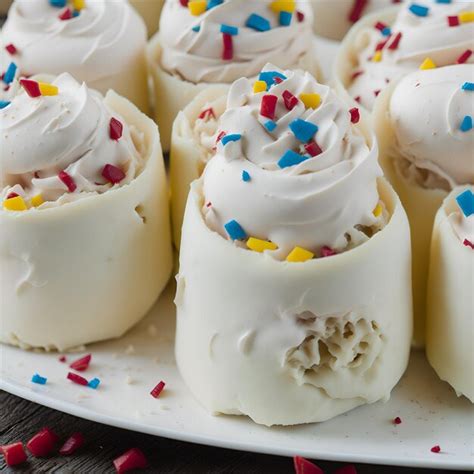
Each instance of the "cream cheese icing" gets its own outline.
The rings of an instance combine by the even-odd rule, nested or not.
[[[240,77],[251,77],[256,75],[267,62],[277,63],[282,68],[293,67],[310,48],[312,39],[312,11],[310,5],[300,1],[274,2],[270,0],[255,1],[237,0],[215,1],[213,6],[198,15],[192,15],[190,4],[207,3],[198,1],[190,2],[186,8],[179,0],[168,0],[165,4],[161,16],[159,33],[163,50],[161,58],[161,66],[171,74],[177,75],[190,82],[230,83]],[[228,41],[232,43],[232,58],[223,59],[223,32],[228,32]],[[282,5],[289,10],[284,20],[280,19]]]
[[[474,3],[463,0],[454,0],[449,3],[425,2],[409,2],[401,9],[392,25],[374,25],[369,28],[363,28],[355,38],[357,48],[359,52],[352,82],[348,88],[350,95],[368,109],[372,109],[377,96],[391,81],[419,68],[428,57],[437,67],[456,64],[467,51],[468,57],[462,59],[472,64],[474,56],[468,52],[474,50],[474,23],[468,17],[474,9]],[[453,21],[457,26],[449,26]],[[461,21],[463,13],[466,18]]]

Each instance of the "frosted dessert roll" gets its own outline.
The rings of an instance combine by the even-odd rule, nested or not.
[[[386,8],[396,3],[401,3],[401,0],[339,0],[336,2],[333,0],[311,0],[314,13],[314,27],[315,33],[321,36],[335,40],[342,40],[349,29],[364,16],[375,11]]]
[[[472,342],[474,337],[474,300],[472,292],[474,284],[474,186],[455,188],[445,200],[436,215],[432,237],[427,306],[427,327],[426,350],[429,361],[441,379],[449,383],[459,396],[463,395],[474,403],[474,354]]]
[[[386,400],[407,366],[412,331],[409,234],[407,218],[395,192],[381,176],[374,136],[359,120],[357,110],[349,110],[328,87],[317,83],[311,74],[280,70],[268,65],[263,76],[273,85],[269,90],[255,91],[253,81],[243,77],[230,87],[226,110],[218,121],[217,152],[207,164],[202,177],[192,184],[184,219],[176,300],[177,310],[176,357],[181,376],[200,403],[212,413],[249,415],[255,422],[266,425],[289,425],[326,420],[362,404]]]
[[[161,130],[163,150],[169,150],[172,125],[178,113],[200,92],[216,86],[228,85],[240,77],[255,77],[267,62],[271,62],[282,68],[300,68],[317,74],[317,65],[313,44],[311,5],[302,0],[219,0],[215,1],[197,0],[184,1],[178,0],[167,0],[162,11],[159,31],[151,40],[148,47],[148,61],[154,87],[155,119]]]
[[[397,192],[407,212],[411,228],[413,264],[413,285],[415,328],[415,344],[421,347],[424,343],[425,333],[426,293],[431,235],[436,212],[449,191],[458,185],[474,183],[474,132],[472,128],[474,105],[474,63],[413,72],[387,90],[381,95],[374,112],[374,120],[380,148],[380,160],[385,173]]]
[[[165,0],[130,0],[130,2],[134,7],[140,14],[145,22],[149,36],[153,35],[157,31],[159,23],[159,20],[164,1]]]
[[[172,265],[167,188],[163,159],[156,125],[127,100],[110,91],[105,98],[65,73],[59,76],[51,83],[38,82],[34,78],[21,80],[21,89],[0,111],[0,188],[1,192],[0,227],[0,285],[2,292],[0,303],[0,340],[14,345],[62,350],[92,342],[120,336],[145,315],[167,283]]]
[[[86,82],[89,87],[96,89],[105,94],[110,88],[132,101],[144,112],[148,111],[148,92],[146,59],[145,55],[146,43],[146,29],[142,19],[126,0],[15,0],[10,9],[8,17],[1,31],[0,72],[5,73],[11,63],[15,64],[21,77],[44,73],[54,75],[68,72],[78,80]]]
[[[425,69],[449,65],[474,62],[474,2],[463,0],[453,0],[449,2],[436,2],[423,0],[418,2],[404,2],[402,6],[392,8],[369,15],[356,24],[343,41],[334,65],[335,86],[339,94],[345,95],[368,111],[372,111],[378,95],[392,82],[420,68]]]

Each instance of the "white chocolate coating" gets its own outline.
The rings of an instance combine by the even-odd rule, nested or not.
[[[337,256],[300,263],[280,262],[268,256],[235,247],[207,227],[201,213],[203,201],[201,180],[193,183],[187,206],[183,230],[176,302],[177,308],[176,357],[179,369],[186,383],[199,402],[210,412],[247,415],[258,423],[266,425],[288,425],[324,421],[360,405],[386,399],[406,368],[408,360],[412,326],[411,305],[409,230],[405,213],[392,189],[382,178],[379,183],[379,192],[391,215],[390,221],[382,230],[362,245]]]
[[[474,404],[474,354],[472,342],[474,337],[474,300],[472,295],[474,268],[474,250],[464,245],[456,234],[451,221],[460,213],[454,198],[467,187],[454,189],[444,201],[437,213],[433,229],[428,289],[426,350],[429,361],[441,379],[449,383],[459,396],[464,395]]]
[[[142,133],[142,150],[145,164],[142,172],[127,185],[48,209],[17,212],[0,210],[0,284],[3,296],[0,303],[0,341],[26,347],[39,347],[62,350],[92,342],[120,336],[143,317],[165,286],[172,269],[167,186],[158,130],[155,124],[130,103],[110,91],[105,98],[106,106],[123,117],[130,127],[134,127]]]
[[[148,36],[152,36],[158,29],[161,12],[164,2],[164,0],[130,0],[130,2],[142,17],[145,23],[147,28]]]

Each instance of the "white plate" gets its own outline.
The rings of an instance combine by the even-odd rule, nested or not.
[[[174,361],[173,346],[175,313],[173,304],[174,284],[170,284],[165,293],[147,317],[122,339],[90,345],[87,351],[93,354],[92,364],[83,375],[88,378],[99,377],[102,385],[96,390],[74,384],[66,379],[68,365],[60,362],[56,353],[26,352],[16,348],[0,345],[0,388],[31,401],[83,418],[123,428],[170,438],[221,447],[288,456],[301,455],[309,458],[406,466],[473,470],[473,406],[464,398],[458,399],[449,386],[439,380],[420,353],[414,353],[407,373],[394,392],[389,402],[359,408],[328,422],[291,428],[266,428],[255,424],[245,417],[211,416],[195,402],[179,377]],[[148,393],[160,379],[168,383],[160,399],[153,399]],[[36,371],[49,379],[45,386],[32,384],[29,380]],[[442,453],[434,454],[429,451],[433,445],[441,445]],[[402,418],[403,423],[395,427],[391,421],[396,415]],[[75,359],[83,353],[66,355],[69,362]]]

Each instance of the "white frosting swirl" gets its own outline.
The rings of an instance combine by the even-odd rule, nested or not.
[[[417,178],[438,178],[446,181],[451,188],[461,184],[474,183],[474,133],[470,131],[464,132],[459,129],[465,116],[474,116],[474,91],[462,90],[464,83],[474,83],[474,64],[464,64],[422,71],[418,70],[403,78],[395,88],[391,97],[389,107],[390,118],[395,135],[397,155],[401,155],[419,170],[425,170],[430,173],[420,173]],[[436,187],[431,185],[418,179],[418,182],[426,187]],[[432,179],[433,184],[437,183]]]
[[[283,68],[288,68],[296,65],[304,54],[310,51],[312,43],[312,12],[310,4],[296,0],[296,9],[304,14],[304,20],[299,22],[296,12],[292,15],[291,24],[287,26],[280,26],[279,15],[270,8],[271,0],[250,1],[246,0],[227,0],[198,16],[191,15],[188,8],[182,6],[179,0],[167,0],[162,12],[159,31],[162,47],[161,66],[170,73],[178,75],[191,82],[229,83],[240,77],[251,77],[256,75],[266,63],[272,62]],[[238,27],[238,35],[232,36],[233,48],[233,60],[222,60],[223,43],[221,29],[221,24]],[[259,31],[245,26],[248,19],[254,13],[270,21],[271,30]],[[199,27],[199,31],[194,31],[193,27]]]
[[[392,35],[381,51],[382,55],[380,62],[372,61],[377,45],[388,38],[374,27],[362,29],[356,40],[356,45],[360,45],[357,68],[353,71],[357,74],[349,88],[349,93],[368,109],[372,109],[378,92],[384,89],[390,81],[397,79],[419,68],[426,58],[431,58],[437,66],[443,66],[455,64],[459,57],[468,49],[474,50],[474,22],[466,22],[454,27],[448,27],[448,16],[457,16],[461,13],[474,10],[474,2],[469,2],[465,0],[454,0],[449,4],[437,3],[432,1],[421,0],[417,2],[409,2],[400,10],[394,24],[390,26]],[[409,10],[413,3],[429,8],[427,16],[417,16]],[[398,33],[402,35],[398,46],[395,50],[388,48]],[[474,55],[470,56],[468,62],[474,62]]]
[[[308,73],[285,71],[286,80],[272,86],[269,92],[253,93],[251,81],[243,77],[231,86],[226,112],[219,119],[219,130],[232,134],[242,134],[241,140],[223,145],[219,142],[216,155],[207,164],[203,177],[205,203],[203,210],[208,226],[228,239],[225,224],[235,219],[249,236],[271,241],[279,246],[273,255],[283,260],[296,245],[316,253],[325,245],[341,251],[368,239],[362,228],[380,225],[383,217],[375,218],[373,212],[379,200],[376,181],[382,173],[377,161],[377,148],[375,143],[369,145],[356,126],[352,125],[348,109],[328,87],[320,84]],[[287,149],[301,152],[303,146],[289,129],[289,124],[298,118],[319,126],[315,137],[323,152],[296,165],[280,169],[278,162]],[[286,89],[298,98],[301,93],[315,93],[321,96],[321,104],[317,109],[306,108],[301,99],[292,110],[288,111],[281,98]],[[262,98],[266,93],[279,97],[276,112],[276,127],[271,133],[262,125],[269,120],[259,114]],[[245,170],[251,179],[246,182],[242,179]],[[269,64],[263,71],[277,70]]]
[[[1,34],[2,47],[0,54],[1,70],[4,71],[12,59],[16,64],[23,75],[30,75],[44,73],[56,75],[67,71],[80,81],[85,81],[91,87],[96,87],[94,83],[107,80],[118,74],[133,74],[133,71],[123,71],[123,64],[129,64],[131,59],[144,52],[146,41],[146,30],[143,21],[126,0],[86,0],[86,5],[78,16],[69,20],[61,21],[58,17],[64,9],[52,7],[48,0],[15,0],[11,8]],[[17,54],[11,55],[5,51],[4,46],[12,43],[17,50]]]
[[[12,192],[27,200],[39,193],[46,202],[42,206],[47,207],[80,198],[89,192],[102,193],[114,186],[102,176],[104,166],[109,164],[121,169],[126,175],[116,186],[120,186],[130,182],[140,172],[143,165],[141,156],[135,146],[130,128],[119,115],[106,106],[101,95],[76,82],[69,74],[63,73],[52,83],[59,88],[59,95],[32,98],[21,90],[13,99],[10,105],[0,110],[0,150],[1,148],[0,185],[3,200]],[[115,118],[123,124],[122,137],[118,140],[111,139],[109,130],[110,118]],[[63,170],[71,177],[77,188],[71,193],[66,185],[57,175]]]

